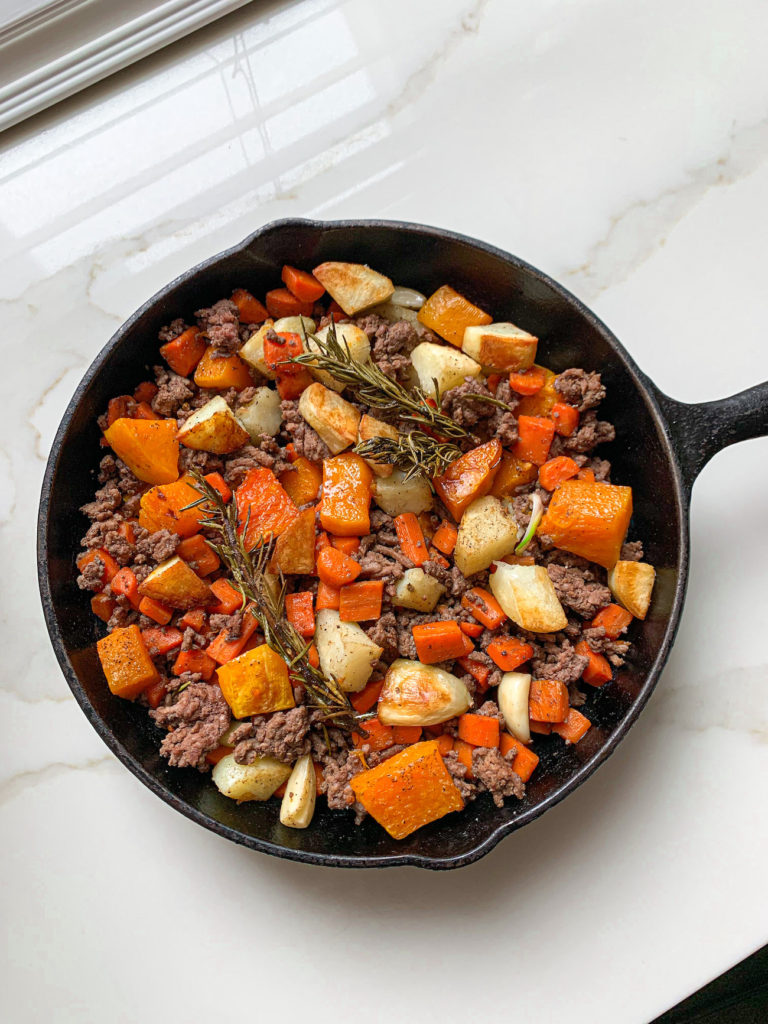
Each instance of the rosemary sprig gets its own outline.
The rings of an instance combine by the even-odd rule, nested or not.
[[[211,545],[231,574],[235,586],[242,595],[243,603],[252,602],[252,612],[258,620],[267,644],[285,660],[291,670],[300,677],[309,699],[309,706],[322,711],[324,721],[346,731],[365,731],[361,726],[362,718],[357,715],[346,694],[335,680],[310,664],[308,654],[312,643],[304,640],[287,619],[284,612],[285,582],[275,589],[266,572],[274,550],[274,539],[270,534],[251,550],[246,549],[243,538],[247,533],[247,523],[242,535],[238,530],[238,513],[234,494],[230,502],[225,502],[219,492],[208,483],[199,471],[192,469],[193,485],[202,497],[191,505],[204,505],[202,526],[219,536]]]
[[[408,434],[399,434],[396,439],[385,437],[375,437],[357,444],[353,450],[359,456],[390,465],[405,471],[404,480],[408,480],[421,473],[428,478],[441,474],[456,459],[461,455],[461,449],[449,442],[441,442],[420,431],[413,431]]]
[[[433,429],[448,438],[461,439],[468,437],[468,432],[453,420],[441,412],[438,401],[434,407],[430,404],[428,395],[418,387],[410,391],[388,376],[369,359],[357,361],[353,358],[347,344],[339,340],[333,319],[325,339],[312,334],[303,336],[308,351],[291,359],[290,361],[319,368],[328,372],[353,393],[358,400],[370,407],[395,413],[401,418]]]

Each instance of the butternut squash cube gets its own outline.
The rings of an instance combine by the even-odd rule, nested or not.
[[[456,347],[461,349],[466,328],[477,325],[486,325],[492,323],[492,317],[449,286],[445,284],[430,296],[418,312],[418,320],[425,326]]]
[[[354,777],[350,784],[357,799],[371,816],[395,839],[402,839],[424,825],[436,820],[450,812],[463,809],[464,802],[441,757],[436,741],[425,741],[413,744],[377,766]]]
[[[547,510],[538,528],[539,536],[548,538],[554,546],[585,558],[611,570],[618,560],[632,514],[632,491],[630,487],[571,479],[559,485],[554,492]]]
[[[146,483],[157,484],[171,483],[179,478],[179,444],[176,437],[178,426],[175,419],[144,420],[140,419],[118,418],[104,431],[104,436],[116,455],[125,463],[138,479]]]
[[[146,492],[140,499],[139,526],[152,532],[165,529],[186,539],[199,532],[204,514],[202,506],[188,507],[194,502],[200,499],[201,495],[192,485],[192,477],[185,477],[173,483],[155,486]]]
[[[284,660],[265,643],[218,667],[218,680],[224,697],[231,709],[235,718],[239,719],[258,714],[265,714],[295,707],[295,702],[287,666]]]
[[[315,507],[304,510],[277,538],[270,568],[274,572],[280,571],[285,574],[312,574],[315,569]]]
[[[549,416],[555,403],[562,402],[563,398],[556,389],[554,385],[556,374],[547,368],[533,364],[534,368],[544,372],[545,383],[539,391],[532,395],[523,396],[517,406],[516,415],[534,416],[545,418]]]
[[[159,681],[159,674],[150,656],[138,626],[134,624],[124,628],[118,628],[97,642],[97,652],[110,690],[114,695],[129,699],[135,698],[149,686]]]
[[[191,567],[178,556],[174,556],[161,564],[139,584],[139,594],[143,597],[147,597],[179,610],[188,610],[194,607],[204,606],[215,602],[216,598],[209,585],[197,575]]]
[[[237,355],[218,355],[214,346],[208,346],[196,368],[193,381],[201,388],[219,390],[234,388],[239,391],[252,385],[253,381],[248,365]]]
[[[535,481],[538,476],[538,467],[531,463],[517,458],[509,452],[503,451],[501,462],[493,483],[490,493],[492,496],[501,498],[514,495],[519,487],[527,485]]]

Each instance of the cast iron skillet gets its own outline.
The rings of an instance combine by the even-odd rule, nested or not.
[[[189,270],[155,295],[120,328],[94,361],[71,399],[54,441],[43,484],[38,527],[38,574],[44,612],[53,647],[74,696],[105,743],[150,790],[191,819],[229,839],[265,853],[311,863],[345,867],[380,867],[406,864],[435,869],[459,867],[482,857],[509,833],[533,820],[576,788],[612,753],[648,700],[671,649],[684,600],[688,565],[688,507],[693,480],[712,455],[729,444],[768,433],[768,382],[721,401],[689,406],[664,396],[639,369],[612,333],[577,299],[543,273],[507,253],[467,237],[429,227],[399,222],[283,220],[267,225],[235,247]],[[586,713],[594,725],[580,743],[567,749],[557,737],[540,738],[541,765],[522,800],[496,810],[487,794],[458,814],[434,823],[397,843],[369,819],[356,829],[348,812],[330,812],[322,799],[309,830],[291,830],[279,825],[279,801],[238,805],[220,795],[207,776],[192,769],[170,769],[158,753],[159,735],[144,709],[109,695],[94,648],[102,628],[75,582],[74,560],[86,523],[78,508],[93,496],[95,470],[102,455],[96,419],[113,395],[134,388],[157,360],[157,330],[178,316],[188,316],[241,285],[260,295],[277,284],[284,262],[310,268],[325,260],[365,261],[398,282],[428,293],[447,281],[500,320],[515,321],[540,337],[539,361],[558,371],[574,365],[600,371],[609,393],[600,413],[616,425],[618,441],[599,451],[613,462],[613,480],[633,486],[635,509],[630,537],[643,539],[647,558],[659,571],[648,620],[633,625],[633,654],[612,684],[589,693]]]

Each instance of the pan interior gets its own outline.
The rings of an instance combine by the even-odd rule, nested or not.
[[[281,855],[329,863],[378,864],[407,861],[446,866],[471,860],[507,831],[525,823],[568,792],[606,757],[648,697],[670,645],[682,597],[685,567],[686,514],[669,442],[645,383],[615,339],[587,310],[545,276],[517,260],[459,237],[415,226],[371,223],[321,225],[291,221],[265,229],[250,240],[181,277],[143,307],[111,340],[89,371],[70,405],[55,443],[44,488],[41,521],[40,569],[45,610],[54,645],[73,691],[98,731],[133,771],[159,795],[191,817],[237,841]],[[311,828],[294,831],[279,825],[278,801],[237,805],[221,796],[204,773],[169,768],[158,752],[160,735],[143,709],[108,694],[94,646],[104,627],[91,613],[87,594],[76,589],[74,559],[87,522],[78,509],[93,496],[97,466],[102,455],[96,418],[113,395],[131,391],[158,361],[158,329],[178,316],[185,316],[242,286],[259,295],[278,284],[284,262],[310,268],[329,258],[363,262],[427,294],[447,281],[500,320],[511,320],[540,337],[538,361],[559,372],[572,365],[601,371],[608,393],[599,414],[615,423],[618,439],[596,453],[612,461],[612,481],[633,486],[634,516],[629,537],[643,539],[646,558],[659,570],[653,603],[646,622],[634,624],[632,654],[613,683],[597,691],[589,687],[584,712],[594,725],[578,745],[568,748],[556,737],[541,737],[537,747],[542,762],[523,799],[497,810],[486,795],[456,814],[395,843],[371,820],[355,829],[350,813],[329,811],[321,800]]]

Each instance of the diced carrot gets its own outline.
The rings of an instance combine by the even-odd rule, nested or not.
[[[457,622],[453,621],[435,621],[413,626],[412,630],[418,658],[424,664],[430,664],[438,662],[452,660],[469,654],[474,648],[472,642],[461,630]]]
[[[582,640],[577,643],[575,647],[577,653],[588,658],[589,662],[583,671],[581,678],[587,683],[595,687],[600,687],[612,679],[612,670],[610,664],[604,656],[591,650],[587,642]]]
[[[420,741],[422,734],[422,729],[418,726],[395,726],[393,729],[393,740],[395,745],[408,745]]]
[[[453,749],[459,760],[467,770],[465,777],[469,779],[473,778],[472,759],[472,751],[475,749],[473,745],[461,739],[455,739],[453,743]]]
[[[299,457],[297,454],[295,444],[292,442],[288,442],[285,447],[286,455],[289,462],[294,463]]]
[[[214,472],[215,473],[206,474],[204,478],[209,485],[218,491],[225,503],[230,501],[232,494],[231,490],[220,473]]]
[[[225,745],[221,745],[207,752],[205,756],[206,761],[211,765],[215,765],[234,750],[234,747]]]
[[[197,327],[189,327],[175,338],[160,347],[160,353],[174,372],[183,377],[189,377],[198,365],[206,349],[206,341]]]
[[[333,299],[328,306],[327,314],[334,317],[337,321],[340,319],[349,319],[349,317],[340,305]]]
[[[216,669],[216,662],[204,651],[197,649],[193,649],[186,651],[181,651],[175,661],[172,670],[175,675],[180,675],[186,672],[199,673],[205,681],[211,679]]]
[[[457,540],[458,533],[457,528],[445,520],[443,520],[440,526],[433,536],[431,543],[435,547],[445,555],[451,555],[454,551]]]
[[[166,693],[166,685],[164,680],[161,679],[156,682],[151,684],[144,692],[146,698],[150,708],[155,709],[162,703]]]
[[[359,581],[340,587],[339,608],[339,617],[341,621],[360,622],[378,619],[381,615],[384,584],[382,580]]]
[[[282,270],[281,277],[288,290],[301,302],[313,303],[320,299],[325,292],[325,288],[312,274],[285,264]]]
[[[528,781],[539,762],[539,758],[537,754],[523,743],[507,733],[502,733],[500,747],[502,755],[506,755],[514,746],[516,752],[511,764],[512,768],[524,783]]]
[[[361,747],[364,745],[368,745],[372,751],[379,751],[388,748],[394,744],[393,729],[375,718],[366,721],[364,725],[367,735],[360,733],[353,733],[353,740],[356,747]]]
[[[135,408],[135,403],[131,396],[127,395],[113,397],[109,401],[107,411],[107,423],[109,427],[118,419],[131,417]]]
[[[439,752],[443,757],[453,750],[454,741],[452,736],[448,734],[443,734],[438,736],[436,740]]]
[[[617,639],[623,633],[633,620],[632,614],[619,605],[612,603],[601,609],[592,621],[591,626],[595,628],[602,627],[607,637],[613,640]]]
[[[183,633],[174,627],[147,627],[141,631],[142,637],[151,656],[165,655],[181,647],[183,640]]]
[[[317,557],[322,549],[326,547],[332,546],[329,535],[323,530],[319,530],[315,542],[315,556]]]
[[[244,546],[249,550],[262,541],[265,536],[279,537],[298,517],[300,513],[272,471],[265,467],[259,466],[250,470],[236,492],[239,529],[244,532]]]
[[[543,735],[549,735],[552,731],[552,723],[539,722],[534,720],[530,720],[529,724],[530,732]]]
[[[450,563],[436,548],[429,548],[429,560],[434,562],[444,568],[450,568]]]
[[[124,521],[119,525],[118,530],[119,534],[130,544],[134,544],[136,539],[135,530],[136,521]]]
[[[478,714],[465,713],[458,717],[458,735],[460,739],[475,746],[484,747],[498,747],[500,738],[500,725],[497,718]]]
[[[105,594],[97,593],[92,596],[90,603],[92,612],[104,622],[108,622],[116,606],[116,602]]]
[[[126,597],[134,609],[139,610],[140,599],[138,589],[138,582],[134,573],[131,569],[126,567],[119,570],[112,579],[110,583],[113,595],[121,595]]]
[[[139,384],[136,388],[133,395],[134,400],[138,403],[144,402],[149,403],[155,398],[159,390],[158,386],[154,382],[146,381]]]
[[[467,609],[482,625],[490,629],[496,629],[508,618],[493,595],[488,591],[478,586],[469,590],[463,595],[461,603],[463,608]]]
[[[332,587],[341,587],[354,581],[362,570],[360,564],[353,559],[330,545],[319,552],[316,563],[316,571],[321,581]]]
[[[201,388],[219,390],[233,388],[239,391],[254,384],[248,365],[237,355],[219,355],[214,346],[210,345],[206,349],[196,367],[193,379],[195,384]]]
[[[297,456],[292,461],[292,466],[279,474],[278,479],[284,489],[296,506],[300,507],[316,500],[322,483],[322,468],[317,464],[310,461],[302,456]]]
[[[209,575],[220,567],[220,559],[210,544],[199,534],[181,541],[177,549],[177,554],[186,561],[197,574],[203,577]]]
[[[140,599],[138,609],[140,613],[152,619],[160,625],[165,625],[171,620],[173,613],[172,609],[158,601],[148,597],[144,597]]]
[[[329,585],[320,580],[318,584],[316,603],[317,612],[323,609],[331,609],[338,610],[340,599],[340,588]]]
[[[562,402],[557,402],[552,406],[551,416],[555,425],[555,430],[559,435],[567,437],[572,436],[578,426],[579,420],[579,413],[577,409],[572,406]]]
[[[112,556],[103,548],[96,548],[84,552],[77,557],[76,562],[78,570],[83,573],[86,567],[90,564],[97,558],[101,561],[103,567],[102,576],[102,585],[104,586],[111,581],[120,570],[120,566]]]
[[[532,680],[530,685],[529,698],[529,716],[532,720],[551,723],[564,722],[568,712],[568,690],[564,683],[558,680]]]
[[[582,738],[591,727],[591,721],[584,716],[575,708],[571,707],[568,711],[566,719],[561,723],[554,724],[552,731],[558,734],[568,744],[575,744]]]
[[[393,517],[397,535],[403,554],[413,562],[414,566],[420,567],[428,558],[428,553],[422,530],[418,520],[414,513],[406,512]]]
[[[542,417],[519,415],[518,420],[518,439],[512,448],[512,454],[516,458],[541,466],[547,461],[550,447],[554,436],[554,424],[552,420]]]
[[[449,465],[445,472],[434,478],[433,482],[436,492],[455,521],[459,522],[466,508],[477,498],[484,496],[490,492],[497,472],[501,463],[502,449],[500,442],[496,438],[464,454]]]
[[[218,603],[209,609],[210,613],[230,615],[233,614],[238,610],[243,607],[243,598],[241,593],[236,589],[224,578],[213,581],[209,586],[218,599]]]
[[[228,663],[241,654],[258,627],[258,621],[255,615],[249,610],[243,615],[240,634],[237,638],[230,638],[227,629],[222,630],[206,648],[206,653],[216,662],[221,665]]]
[[[269,315],[276,319],[297,315],[311,316],[313,311],[313,303],[300,300],[293,295],[287,288],[279,288],[267,292],[265,301]]]
[[[264,305],[245,289],[237,288],[232,293],[231,301],[237,306],[239,318],[242,324],[254,324],[261,323],[268,318],[268,313]]]
[[[579,466],[574,460],[566,456],[560,456],[548,460],[539,469],[539,483],[546,490],[553,491],[560,483],[577,475],[579,471]]]
[[[475,681],[480,692],[484,692],[488,687],[488,679],[491,673],[490,666],[470,656],[463,656],[457,660],[464,671],[470,674]]]
[[[158,416],[147,402],[138,402],[134,410],[133,417],[137,419],[152,420],[157,420],[162,417]]]
[[[313,668],[320,668],[319,652],[316,646],[313,642],[309,648],[307,655],[308,661]]]
[[[277,390],[282,400],[295,400],[312,384],[314,379],[307,367],[289,361],[303,353],[302,337],[296,332],[282,332],[271,337],[266,337],[264,344],[264,359],[266,364],[275,371]]]
[[[370,508],[373,473],[363,459],[353,453],[344,453],[323,461],[323,495],[320,511],[321,524],[324,529],[337,536],[367,536],[370,532]]]
[[[492,373],[487,376],[486,385],[491,392],[495,395],[499,384],[503,376],[501,373]]]
[[[511,389],[517,393],[523,395],[534,395],[542,389],[546,382],[546,372],[540,367],[535,365],[524,371],[512,372],[509,375],[509,384]]]
[[[534,651],[532,646],[516,638],[508,637],[497,637],[487,646],[487,653],[498,667],[505,672],[513,671],[533,657]]]
[[[595,483],[596,479],[594,471],[590,469],[581,469],[577,475],[577,479],[590,483]]]
[[[356,553],[360,546],[360,537],[336,537],[334,536],[330,538],[331,546],[350,556]]]
[[[478,638],[483,632],[485,628],[480,622],[460,622],[459,625],[463,633],[472,638]]]
[[[187,628],[191,628],[198,633],[202,633],[206,625],[206,612],[205,608],[195,608],[186,612],[180,620],[180,624]]]
[[[383,685],[383,679],[369,682],[362,690],[350,696],[350,701],[352,705],[358,713],[362,714],[372,709],[378,701]]]
[[[315,618],[313,606],[314,595],[309,590],[297,593],[289,594],[285,596],[285,604],[286,616],[288,620],[302,637],[306,638],[313,637],[315,630]]]

